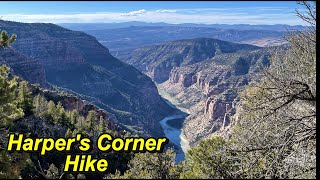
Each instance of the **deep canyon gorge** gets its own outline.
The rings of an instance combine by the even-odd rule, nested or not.
[[[203,139],[218,133],[228,136],[228,131],[233,122],[239,99],[239,94],[249,82],[259,80],[259,72],[262,67],[268,65],[269,50],[273,47],[262,47],[246,44],[241,44],[210,38],[183,39],[170,41],[171,39],[182,38],[202,29],[200,28],[170,27],[171,30],[181,30],[185,33],[178,37],[174,36],[156,41],[156,45],[131,44],[135,47],[122,47],[126,54],[120,53],[119,60],[109,53],[109,48],[114,52],[119,46],[105,47],[98,42],[102,36],[98,33],[96,37],[79,31],[72,31],[53,24],[37,23],[33,24],[4,21],[0,21],[0,26],[19,35],[18,39],[14,44],[12,49],[1,52],[3,63],[9,63],[15,72],[31,82],[40,84],[44,87],[52,87],[65,90],[107,111],[111,120],[130,132],[146,136],[150,135],[157,136],[167,135],[176,148],[178,153],[177,161],[182,160],[187,149]],[[229,30],[225,32],[218,29],[204,28],[209,32],[214,31],[217,37],[238,42],[246,40],[269,37],[278,38],[284,32],[265,31],[261,34],[256,34],[251,31],[241,31]],[[151,27],[160,32],[164,31],[169,27]],[[149,27],[140,27],[139,34],[151,28]],[[17,62],[15,56],[25,60]],[[28,73],[31,69],[35,70],[34,75]],[[225,33],[230,33],[231,37],[224,37]],[[251,35],[239,37],[239,33]],[[33,63],[21,63],[25,61]],[[106,33],[110,31],[102,31]]]
[[[16,2],[0,2],[1,17],[0,22],[0,179],[315,179],[316,175],[316,2],[305,1],[291,2],[151,2],[89,2]]]

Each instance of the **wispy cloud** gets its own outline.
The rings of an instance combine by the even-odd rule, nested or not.
[[[147,12],[145,9],[140,9],[142,10],[133,11],[126,13],[125,13],[120,16],[139,16]]]
[[[287,24],[292,25],[303,24],[302,21],[293,14],[293,10],[285,7],[258,7],[252,8],[245,8],[247,9],[239,8],[215,8],[181,9],[166,9],[150,10],[140,9],[129,12],[108,12],[61,14],[0,14],[4,20],[10,20],[24,22],[40,22],[63,23],[94,22],[114,22],[137,21],[152,22],[181,23],[194,23],[213,24],[217,23],[224,24]]]
[[[171,9],[164,9],[160,10],[156,10],[155,12],[166,13],[173,13],[177,12],[177,10]]]

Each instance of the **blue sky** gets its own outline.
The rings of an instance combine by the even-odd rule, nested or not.
[[[192,2],[188,1],[183,2],[179,1],[173,2],[156,1],[152,2],[115,2],[103,2],[99,1],[93,2],[76,2],[72,1],[68,2],[14,2],[0,2],[0,17],[5,20],[10,20],[24,22],[43,22],[60,23],[99,22],[120,22],[135,21],[154,22],[179,23],[230,24],[276,24],[305,25],[293,13],[296,8],[302,8],[293,1],[287,1],[279,2],[275,1],[261,2],[247,1],[235,2],[224,2],[196,1]]]

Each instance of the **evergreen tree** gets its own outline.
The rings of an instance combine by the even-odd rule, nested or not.
[[[77,110],[72,110],[70,113],[70,118],[69,118],[72,125],[75,125],[77,121],[77,116],[78,118],[79,114]]]
[[[11,124],[12,121],[19,118],[24,116],[23,110],[22,109],[18,107],[18,102],[16,94],[17,92],[17,77],[11,78],[10,80],[9,75],[10,68],[6,65],[2,65],[1,67],[0,65],[0,128]],[[12,35],[9,39],[9,37],[6,31],[2,31],[0,35],[0,49],[8,47],[10,43],[11,43],[16,39],[16,35]]]
[[[47,118],[49,118],[52,122],[56,123],[57,122],[55,118],[56,111],[56,107],[54,102],[51,100],[48,102],[47,109]]]
[[[36,116],[44,118],[45,117],[47,113],[47,109],[48,103],[46,99],[42,96],[38,94],[39,95],[36,95],[33,99],[33,111]]]
[[[56,122],[58,122],[63,125],[65,126],[69,125],[68,124],[65,111],[63,107],[61,102],[57,102],[59,103],[56,106],[56,112],[55,116]]]
[[[239,169],[239,163],[237,156],[235,152],[229,150],[232,146],[234,142],[230,140],[229,142],[221,137],[217,136],[212,138],[201,141],[197,146],[193,148],[188,151],[186,157],[186,161],[182,164],[183,170],[180,176],[181,178],[210,179],[242,178],[236,173]]]
[[[105,121],[103,117],[101,116],[100,116],[99,131],[101,134],[106,132],[107,129]]]
[[[14,33],[10,38],[8,35],[6,31],[2,31],[0,35],[0,48],[9,47],[10,44],[16,40],[16,36]]]
[[[77,118],[77,122],[75,127],[76,127],[75,131],[72,131],[76,134],[77,133],[83,133],[87,132],[87,128],[85,127],[87,127],[86,120],[83,116],[78,116]]]
[[[10,154],[3,150],[5,145],[7,141],[8,127],[11,126],[13,121],[18,119],[24,116],[23,109],[19,106],[18,89],[18,84],[17,77],[10,77],[10,68],[6,65],[2,65],[0,68],[0,179],[14,179],[20,178],[21,169],[23,169],[26,165],[29,157],[27,153],[19,153],[15,152]],[[2,31],[0,35],[0,49],[7,47],[15,40],[16,36],[12,35],[10,39],[5,31]]]
[[[28,87],[28,82],[26,81],[21,81],[19,84],[18,90],[18,94],[19,106],[21,108],[24,110],[25,114],[30,114],[32,109],[32,98],[31,93]]]
[[[2,127],[6,127],[12,123],[12,121],[17,119],[23,117],[24,115],[23,109],[18,107],[19,101],[17,95],[18,85],[17,78],[15,77],[10,79],[9,76],[9,67],[3,64],[0,68],[0,128]]]
[[[175,154],[173,150],[172,149],[168,149],[168,150],[162,153],[150,153],[148,152],[135,154],[134,158],[129,162],[128,167],[129,165],[129,170],[128,170],[123,174],[125,175],[120,175],[120,172],[118,172],[114,175],[112,175],[108,178],[117,179],[164,179],[177,178],[172,172],[173,167],[174,169],[175,163]]]
[[[88,131],[91,132],[93,132],[95,127],[95,123],[97,114],[95,111],[91,110],[92,111],[89,111],[86,119]]]

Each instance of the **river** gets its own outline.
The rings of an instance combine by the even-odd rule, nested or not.
[[[175,99],[169,94],[157,86],[158,88],[159,93],[164,100],[172,107],[177,109],[181,111],[180,112],[170,115],[169,115],[161,120],[160,123],[164,131],[165,135],[169,140],[171,142],[177,146],[179,148],[175,148],[176,156],[176,163],[178,163],[183,160],[184,160],[186,151],[190,148],[189,145],[188,141],[184,138],[184,136],[181,132],[183,122],[188,115],[188,110],[184,108],[179,106],[179,102]]]

